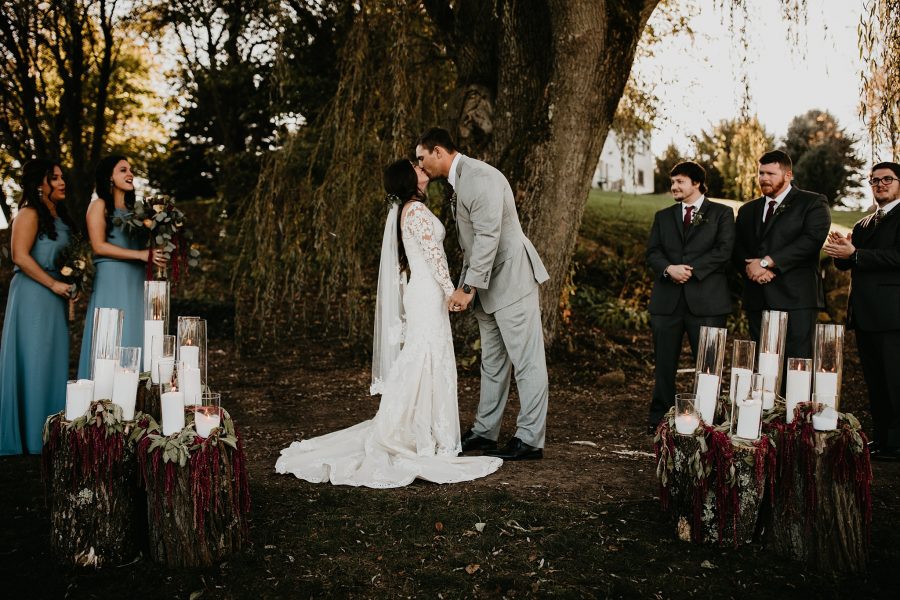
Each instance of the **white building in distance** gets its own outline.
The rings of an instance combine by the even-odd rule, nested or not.
[[[628,151],[620,147],[615,132],[610,130],[604,144],[592,181],[592,186],[603,190],[614,191],[620,191],[631,194],[650,194],[654,192],[654,184],[655,158],[651,153],[649,135],[641,136],[635,143],[633,156],[623,156],[623,150]]]

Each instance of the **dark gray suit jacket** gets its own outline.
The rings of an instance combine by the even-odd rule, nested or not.
[[[682,216],[682,204],[678,202],[656,213],[646,253],[648,262],[655,275],[649,310],[651,314],[665,315],[673,313],[682,294],[692,314],[699,316],[717,316],[731,313],[732,307],[727,275],[735,238],[734,214],[730,207],[711,201],[707,198],[703,202],[688,231],[684,232]],[[671,264],[686,264],[693,267],[692,277],[684,284],[678,284],[664,276],[665,269]]]
[[[749,311],[824,308],[824,296],[819,269],[819,255],[831,225],[830,211],[825,196],[793,187],[767,223],[762,222],[767,199],[763,197],[747,202],[739,209],[736,221],[736,240],[734,254],[734,263],[744,282],[743,303],[744,309]],[[768,284],[763,285],[752,282],[745,275],[746,258],[761,258],[768,255],[774,260],[776,277]]]

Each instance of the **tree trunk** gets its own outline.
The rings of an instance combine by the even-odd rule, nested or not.
[[[50,417],[46,426],[43,454],[46,495],[49,502],[51,523],[51,549],[63,562],[83,566],[116,565],[131,561],[139,552],[146,528],[143,494],[137,484],[137,466],[133,446],[128,443],[126,433],[109,433],[103,424],[92,423],[81,429],[67,427],[60,414]]]
[[[658,0],[628,2],[595,0],[553,0],[530,2],[484,0],[458,4],[451,10],[441,2],[425,1],[430,15],[443,30],[457,65],[457,112],[449,117],[465,152],[494,164],[509,178],[514,190],[523,226],[542,257],[551,278],[541,288],[541,305],[547,342],[553,342],[559,325],[559,301],[567,278],[593,172],[627,80],[642,31]]]

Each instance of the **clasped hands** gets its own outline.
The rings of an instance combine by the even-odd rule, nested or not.
[[[672,281],[678,284],[684,284],[691,278],[693,270],[692,266],[684,264],[671,264],[665,270],[665,272]]]
[[[772,281],[777,275],[771,270],[760,265],[761,258],[755,258],[753,259],[745,259],[745,273],[750,280],[758,284],[766,284]],[[771,258],[767,256],[766,259],[771,263],[773,262]]]
[[[458,312],[466,310],[474,298],[475,293],[474,288],[471,293],[465,293],[462,288],[456,288],[448,300],[448,310],[451,312]]]
[[[836,231],[831,231],[823,248],[827,256],[836,259],[847,259],[853,256],[856,251],[855,247],[852,243],[852,234],[849,233],[845,236]]]

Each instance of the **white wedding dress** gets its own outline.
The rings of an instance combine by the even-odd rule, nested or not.
[[[412,275],[402,294],[406,319],[405,342],[383,383],[372,386],[382,393],[379,409],[373,419],[326,435],[293,443],[282,451],[275,467],[277,473],[288,474],[315,483],[329,481],[333,484],[385,488],[406,486],[417,478],[437,483],[452,483],[476,479],[494,472],[503,464],[501,459],[490,457],[457,457],[461,449],[457,397],[457,376],[447,304],[447,299],[454,289],[442,244],[445,234],[444,226],[421,202],[413,202],[404,216],[401,228],[403,242]]]

